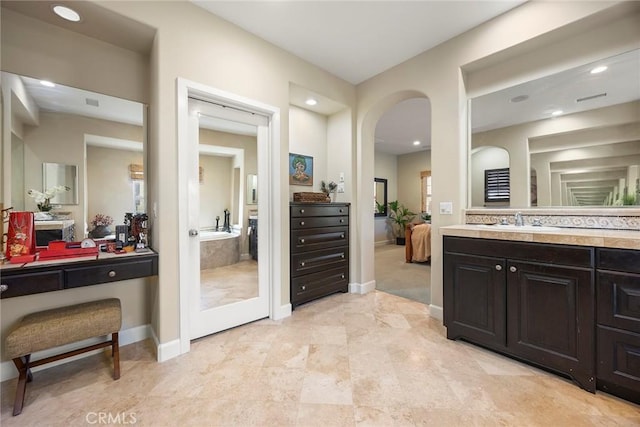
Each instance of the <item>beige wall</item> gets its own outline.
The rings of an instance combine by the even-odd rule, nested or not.
[[[313,186],[289,185],[289,196],[291,201],[294,192],[316,192],[320,191],[321,180],[328,181],[327,174],[327,141],[328,121],[327,116],[320,114],[301,108],[292,105],[289,109],[289,153],[299,154],[313,157]],[[289,167],[289,159],[287,155],[287,171]]]
[[[439,227],[463,222],[463,212],[467,198],[467,97],[505,87],[558,67],[581,62],[629,50],[637,46],[640,39],[638,4],[629,2],[616,6],[612,3],[590,2],[528,2],[519,7],[384,72],[358,86],[357,163],[359,170],[358,192],[366,195],[373,176],[374,129],[379,118],[388,108],[402,100],[421,95],[429,98],[432,109],[432,169],[434,193],[433,225],[436,231],[432,242],[431,313],[442,317],[442,243],[437,231]],[[374,279],[374,269],[370,262],[373,255],[373,242],[364,238],[362,252],[358,261],[363,283]],[[453,216],[439,215],[439,202],[453,201]],[[371,229],[373,220],[361,210],[361,221],[365,229]]]

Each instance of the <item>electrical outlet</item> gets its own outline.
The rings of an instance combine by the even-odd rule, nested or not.
[[[345,181],[345,177],[344,172],[341,172],[339,176],[339,182],[343,182],[342,183]],[[343,191],[341,192],[344,192],[344,188]]]
[[[337,191],[339,193],[344,193],[345,189],[345,187],[344,182],[340,182],[339,184],[338,182]]]
[[[452,215],[453,207],[453,203],[451,202],[440,202],[439,206],[439,210],[440,214],[445,215]]]

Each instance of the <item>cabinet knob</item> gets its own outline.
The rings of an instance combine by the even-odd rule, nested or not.
[[[345,275],[343,274],[341,274],[341,279],[344,279],[345,277]]]
[[[345,234],[343,234],[345,233],[341,234],[340,238],[344,239],[345,238]]]
[[[344,223],[344,219],[340,219],[339,221],[340,223]]]
[[[300,262],[300,264],[303,268],[305,266],[305,262]]]
[[[304,209],[300,209],[300,213],[302,214],[306,211]]]
[[[112,278],[116,276],[116,272],[114,270],[110,270],[112,271],[109,271],[108,275],[111,279]]]
[[[342,213],[343,213],[343,209],[339,209],[339,212]]]
[[[304,220],[303,222],[302,220],[300,223],[301,226],[304,226],[305,224]]]
[[[304,285],[303,285],[299,288],[303,291],[307,290],[306,289],[306,286]]]
[[[502,270],[502,266],[498,264],[499,265],[495,265],[495,269],[498,271],[501,271]]]
[[[341,259],[344,259],[345,257],[344,253],[342,254],[341,255]]]
[[[0,287],[0,293],[3,292],[7,291],[9,287],[7,284],[1,284]]]
[[[515,266],[511,266],[509,270],[512,272],[517,272],[517,268]]]
[[[299,238],[300,243],[303,244],[305,243],[305,239],[301,238],[300,240]]]

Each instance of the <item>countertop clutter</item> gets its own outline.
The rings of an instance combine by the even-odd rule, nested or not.
[[[445,226],[439,228],[441,235],[517,241],[560,244],[640,250],[640,231],[597,229],[588,229],[553,227],[541,227],[529,226],[519,227],[511,225],[504,226],[498,225],[472,224],[463,224],[459,225]]]

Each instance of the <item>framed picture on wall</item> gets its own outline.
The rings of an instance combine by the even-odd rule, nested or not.
[[[313,157],[294,153],[289,153],[289,185],[296,185],[313,186]]]

